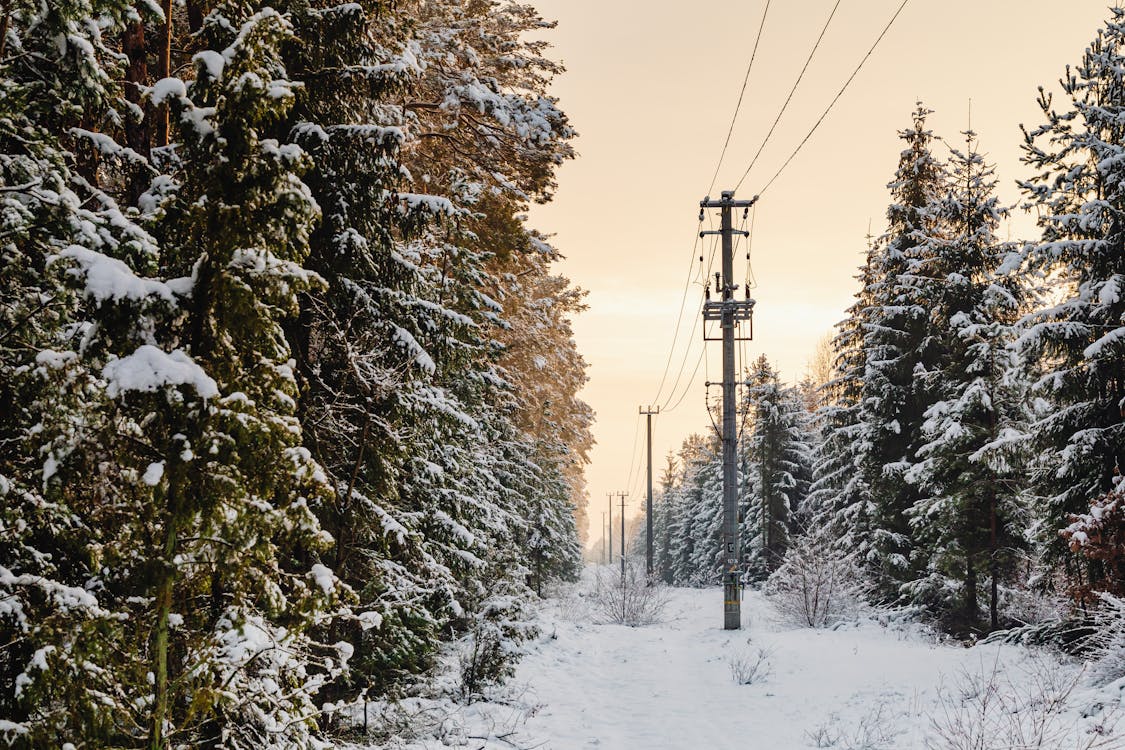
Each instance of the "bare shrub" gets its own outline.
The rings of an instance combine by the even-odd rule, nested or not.
[[[646,577],[641,567],[632,561],[626,560],[624,576],[617,566],[602,566],[595,572],[594,589],[590,598],[590,609],[595,622],[621,624],[634,627],[654,624],[662,621],[669,599],[668,589],[660,581]]]
[[[1100,722],[1084,726],[1077,720],[1073,694],[1083,675],[1081,669],[1069,674],[1054,661],[1046,657],[1031,661],[1014,675],[1001,672],[998,657],[990,667],[983,665],[979,672],[962,671],[952,688],[940,688],[938,694],[938,708],[930,714],[930,733],[926,740],[927,750],[1030,750],[1034,748],[1057,750],[1123,750],[1125,743],[1115,732],[1116,714],[1112,713]]]
[[[743,653],[732,656],[728,662],[733,680],[740,685],[750,685],[760,683],[767,679],[772,671],[770,658],[773,654],[773,649],[758,647],[754,653]]]
[[[866,608],[866,590],[861,572],[852,557],[835,550],[825,529],[817,529],[796,539],[787,551],[781,566],[766,580],[765,591],[784,620],[803,627],[826,627],[841,621],[859,616]]]
[[[903,731],[898,725],[886,702],[877,703],[874,711],[863,716],[854,727],[844,726],[837,714],[830,715],[827,721],[805,732],[805,737],[813,747],[837,750],[897,750],[901,746],[896,741]]]
[[[1091,671],[1091,680],[1098,685],[1105,685],[1125,677],[1125,599],[1102,593],[1100,597],[1101,601],[1094,617],[1094,633],[1086,639],[1085,645],[1089,647],[1092,664]]]

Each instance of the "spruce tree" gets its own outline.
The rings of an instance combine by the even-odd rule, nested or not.
[[[1039,446],[1046,459],[1034,476],[1035,490],[1045,498],[1041,541],[1051,559],[1065,570],[1072,586],[1080,592],[1105,586],[1108,572],[1098,560],[1072,557],[1059,533],[1073,515],[1087,512],[1090,502],[1108,492],[1125,455],[1125,331],[1122,327],[1125,303],[1125,137],[1125,10],[1113,7],[1111,17],[1087,49],[1079,66],[1068,69],[1062,81],[1063,103],[1058,108],[1052,97],[1040,90],[1039,103],[1046,122],[1025,132],[1024,161],[1037,173],[1021,185],[1039,216],[1041,238],[1025,251],[1026,266],[1060,298],[1058,303],[1029,315],[1020,344],[1036,368],[1033,395],[1046,402],[1031,430],[1041,439]]]
[[[906,476],[920,487],[921,496],[908,511],[918,578],[903,586],[910,602],[927,608],[955,633],[966,634],[1000,627],[999,586],[1011,577],[1026,521],[1020,501],[1020,445],[1024,441],[1022,391],[1011,348],[1014,325],[1021,313],[1023,292],[1014,274],[1000,270],[1015,247],[997,240],[996,229],[1007,213],[996,200],[994,172],[977,152],[973,133],[967,133],[967,151],[951,153],[949,191],[939,205],[945,234],[905,277],[929,311],[927,352],[935,352],[937,358],[917,371],[918,380],[934,400],[927,408],[916,462]],[[980,602],[988,601],[988,623],[981,621]],[[987,595],[981,582],[988,579]]]
[[[803,405],[795,389],[782,385],[776,372],[763,354],[748,371],[744,407],[749,413],[745,442],[746,490],[743,497],[745,534],[748,544],[744,545],[744,555],[750,575],[759,580],[764,579],[781,564],[790,540],[794,516],[808,493],[811,453],[806,432],[807,425]]]
[[[907,143],[890,189],[893,201],[887,210],[888,230],[875,242],[870,265],[870,302],[863,312],[863,347],[865,361],[858,418],[860,446],[857,464],[871,498],[870,541],[867,562],[882,596],[897,597],[899,584],[911,579],[911,538],[906,513],[918,499],[917,488],[906,481],[905,474],[915,462],[921,441],[920,431],[929,396],[916,380],[916,369],[929,367],[937,353],[928,349],[927,310],[906,275],[928,257],[941,223],[934,206],[944,187],[944,170],[930,151],[933,135],[924,125],[929,111],[919,105],[913,116],[913,127],[899,134]]]

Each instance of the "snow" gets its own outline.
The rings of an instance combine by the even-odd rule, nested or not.
[[[380,627],[382,623],[382,615],[373,611],[362,612],[357,616],[361,629],[365,631]]]
[[[150,91],[150,100],[153,106],[158,106],[165,102],[168,98],[174,98],[181,99],[186,98],[186,85],[183,80],[173,77],[166,77],[156,82],[152,87]]]
[[[161,480],[163,476],[165,463],[162,461],[158,462],[150,463],[143,475],[142,480],[147,486],[156,486]]]
[[[436,370],[436,366],[432,358],[410,332],[399,326],[392,324],[394,332],[393,339],[399,346],[403,348],[421,370],[427,374],[433,374]]]
[[[147,344],[139,347],[133,354],[111,361],[103,368],[102,376],[107,382],[107,393],[112,399],[128,391],[152,392],[167,386],[191,385],[201,398],[216,397],[219,393],[216,382],[184,352],[178,349],[168,353],[152,345]]]
[[[86,295],[99,303],[110,301],[142,301],[154,295],[174,305],[175,300],[172,288],[162,282],[137,276],[123,261],[73,244],[59,253],[57,258],[73,260],[78,266],[71,272],[75,275],[84,277]]]
[[[313,578],[316,584],[322,589],[325,594],[331,594],[335,587],[335,577],[332,571],[321,563],[315,563],[310,570],[310,574]]]
[[[209,78],[216,80],[220,79],[227,61],[222,54],[213,50],[204,50],[193,55],[192,61],[198,64],[201,69],[206,71]]]
[[[972,648],[939,642],[919,626],[884,627],[870,621],[833,630],[796,629],[774,622],[773,607],[760,593],[748,592],[743,603],[744,630],[722,630],[722,591],[718,589],[672,589],[664,622],[644,627],[592,624],[578,596],[548,605],[540,626],[543,634],[520,664],[508,698],[467,706],[456,713],[463,728],[452,734],[491,738],[473,745],[488,750],[510,746],[554,748],[561,750],[634,750],[638,748],[707,748],[711,750],[800,750],[817,747],[865,747],[874,750],[922,750],[936,718],[968,677],[996,672],[1019,688],[1037,661],[1023,647],[983,644]],[[732,676],[731,661],[735,656],[755,661],[764,653],[768,675],[750,684],[737,684]],[[816,737],[857,737],[875,726],[890,738],[871,744],[817,744]],[[1045,657],[1052,672],[1067,678],[1080,668]],[[1077,711],[1060,717],[1069,732],[1083,722]],[[430,750],[446,746],[430,738],[406,747]],[[509,696],[516,696],[525,709],[521,717],[513,718]]]

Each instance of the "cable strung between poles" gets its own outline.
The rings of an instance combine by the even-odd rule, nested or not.
[[[720,156],[715,168],[707,194],[711,193],[714,187],[718,173],[728,148],[748,83],[764,27],[771,0],[767,0],[763,12],[750,59],[736,106]]]
[[[886,25],[873,44],[817,121],[797,147],[773,176],[759,192],[759,196],[766,191],[795,157],[812,136],[841,97],[899,16],[910,0],[904,0]]]
[[[842,0],[836,1],[814,45],[778,114],[749,165],[735,187],[736,192],[750,172],[776,128],[794,95],[818,48]]]
[[[656,396],[650,403],[658,402],[662,393],[670,368],[681,326],[683,313],[686,303],[687,292],[690,287],[695,260],[695,254],[699,246],[699,228],[703,225],[701,220],[696,230],[690,260],[688,272],[682,294],[680,307],[675,327],[671,346]]]

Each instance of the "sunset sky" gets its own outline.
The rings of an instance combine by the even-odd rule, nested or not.
[[[674,405],[684,391],[702,346],[700,329],[689,339],[703,289],[691,284],[664,392],[658,396],[688,272],[699,279],[698,248],[693,250],[700,200],[707,193],[744,77],[765,1],[687,4],[665,0],[531,0],[544,16],[559,23],[547,36],[567,70],[553,88],[578,131],[578,159],[562,167],[555,201],[532,210],[532,224],[550,234],[567,258],[559,270],[589,292],[589,310],[574,322],[579,348],[591,365],[585,398],[597,412],[596,445],[589,468],[591,539],[600,538],[598,527],[608,491],[630,490],[633,513],[644,498],[639,405]],[[934,111],[928,122],[935,134],[960,148],[969,119],[998,175],[1001,197],[1014,204],[1020,197],[1014,182],[1028,175],[1020,160],[1021,125],[1038,126],[1037,86],[1055,90],[1067,64],[1076,64],[1108,13],[1105,0],[912,0],[810,141],[764,195],[756,210],[752,254],[757,310],[749,358],[765,353],[791,383],[801,377],[819,338],[829,333],[850,303],[867,233],[883,231],[889,181],[902,146],[895,133],[907,127],[917,99]],[[739,116],[712,195],[737,184],[781,107],[836,0],[773,0]],[[736,197],[749,198],[761,190],[813,125],[896,10],[902,0],[842,0],[791,104]],[[657,469],[689,433],[707,430],[702,369],[677,408],[655,418],[654,455]],[[1008,228],[1013,238],[1030,236],[1035,224],[1019,211]],[[715,381],[720,371],[719,344],[710,344],[706,370]],[[686,359],[685,371],[674,394],[668,389]],[[735,276],[743,279],[744,253],[738,253]]]

